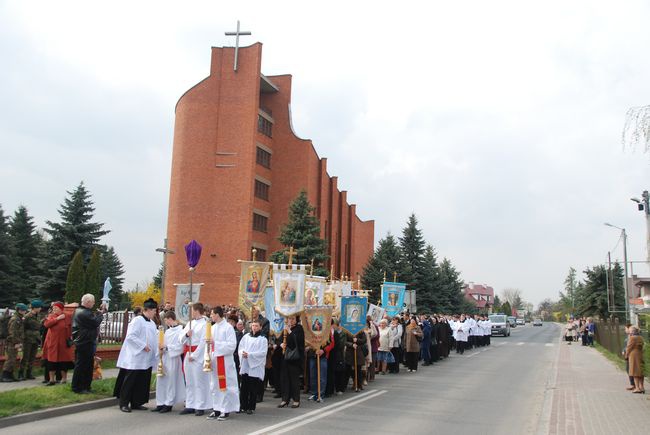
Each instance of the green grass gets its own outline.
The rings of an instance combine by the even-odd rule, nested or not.
[[[40,363],[41,362],[36,362],[33,368],[32,373],[33,377],[39,378],[44,375],[44,370]],[[103,360],[101,364],[103,370],[115,368],[117,360]],[[72,369],[67,373],[70,380],[72,376]],[[15,374],[17,376],[16,371]]]
[[[44,386],[32,387],[7,391],[0,393],[0,418],[56,407],[106,398],[112,396],[115,379],[110,379],[92,381],[92,394],[80,395],[72,392],[69,384],[60,384],[48,387]]]
[[[626,364],[624,359],[620,356],[608,350],[596,342],[594,347],[605,356],[609,360],[613,362],[617,367],[623,371],[626,369]],[[650,346],[647,342],[644,346],[644,377],[650,377]]]

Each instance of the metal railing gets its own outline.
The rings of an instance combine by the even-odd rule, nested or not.
[[[100,326],[99,331],[99,337],[98,342],[104,344],[120,344],[124,341],[128,327],[128,325],[133,316],[133,312],[126,310],[124,311],[109,312],[104,315],[104,320]]]

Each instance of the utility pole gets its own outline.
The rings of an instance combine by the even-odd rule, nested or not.
[[[639,211],[643,211],[645,216],[646,224],[646,242],[647,260],[646,258],[648,268],[650,269],[650,195],[648,190],[643,191],[641,199],[635,198],[631,198],[631,200],[637,203]]]
[[[626,323],[629,323],[630,319],[629,295],[628,282],[628,269],[627,246],[627,238],[626,229],[615,226],[609,223],[605,223],[605,225],[614,228],[621,230],[621,236],[623,239],[624,261],[624,281],[625,303]]]
[[[161,283],[161,304],[165,304],[165,283],[166,271],[167,255],[176,253],[174,250],[168,248],[167,243],[166,237],[164,240],[164,244],[163,248],[158,248],[154,251],[158,252],[163,253],[163,259]]]

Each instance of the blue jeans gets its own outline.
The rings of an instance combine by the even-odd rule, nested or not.
[[[318,397],[317,370],[317,366],[316,357],[309,359],[310,381],[310,388],[312,394]],[[320,384],[321,396],[323,398],[327,383],[327,359],[324,353],[320,358]]]

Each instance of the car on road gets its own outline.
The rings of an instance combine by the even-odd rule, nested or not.
[[[533,319],[533,326],[542,326],[543,324],[542,325],[542,320],[540,318],[537,318]]]
[[[524,327],[526,323],[524,318],[517,318],[516,320],[516,324],[519,325],[524,325]]]
[[[497,335],[510,336],[510,325],[508,321],[506,316],[501,314],[494,314],[489,316],[489,319],[492,325],[491,330],[491,335]]]
[[[509,323],[511,328],[516,328],[517,324],[516,321],[516,317],[512,316],[508,316],[507,319],[508,323]]]

